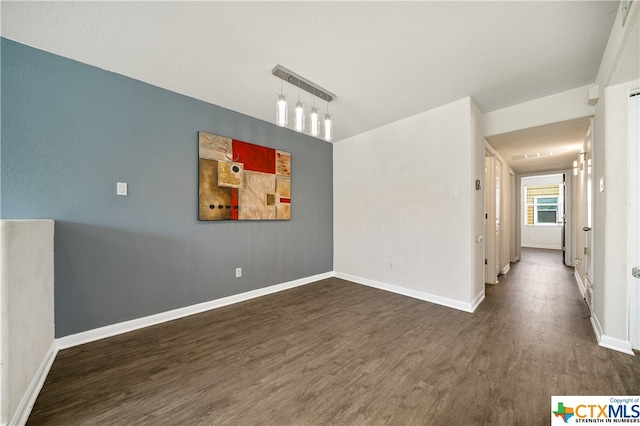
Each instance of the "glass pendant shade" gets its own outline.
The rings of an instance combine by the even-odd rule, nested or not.
[[[325,115],[324,126],[324,140],[327,141],[332,141],[333,137],[333,132],[331,116],[328,114]]]
[[[304,109],[302,103],[298,100],[296,104],[295,111],[295,115],[294,130],[298,131],[299,132],[303,132],[305,129],[305,118]]]
[[[320,127],[319,116],[317,108],[315,108],[315,107],[311,109],[310,118],[310,135],[316,137],[318,137],[320,133]]]
[[[276,124],[281,127],[286,127],[288,123],[288,109],[285,96],[284,94],[278,95],[278,100],[276,106]]]

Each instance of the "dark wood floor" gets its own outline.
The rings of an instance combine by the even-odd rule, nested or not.
[[[486,298],[474,315],[336,279],[331,279],[59,352],[27,424],[78,425],[196,425],[205,424],[254,425],[383,425],[485,425],[542,425],[550,423],[550,395],[640,395],[640,358],[598,347],[571,269],[563,266],[558,251],[524,250],[523,257],[496,286],[487,286]]]

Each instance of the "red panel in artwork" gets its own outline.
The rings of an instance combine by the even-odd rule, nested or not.
[[[281,196],[280,201],[282,203],[289,203],[290,205],[291,199],[289,198],[282,198]]]
[[[238,188],[230,188],[231,196],[231,220],[238,220],[239,205],[238,202]]]
[[[244,164],[244,170],[275,174],[276,168],[276,163],[275,156],[276,150],[274,149],[251,144],[237,140],[233,140],[233,157],[234,161]]]

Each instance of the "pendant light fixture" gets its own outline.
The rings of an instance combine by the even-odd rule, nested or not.
[[[304,106],[300,99],[300,89],[304,90],[310,93],[314,96],[314,103],[309,116],[309,134],[314,137],[320,137],[321,129],[320,119],[318,110],[315,106],[315,97],[320,98],[328,103],[335,99],[335,95],[321,88],[315,84],[277,64],[272,71],[273,75],[293,85],[298,87],[298,99],[296,103],[294,119],[294,130],[301,132],[305,131],[305,119]],[[281,92],[278,96],[278,102],[276,112],[276,124],[282,127],[286,127],[288,123],[286,100],[283,91],[281,81]],[[325,116],[325,128],[324,139],[328,141],[333,141],[333,130],[332,121],[327,108],[327,113]]]
[[[330,116],[329,111],[328,102],[327,105],[327,113],[325,114],[324,125],[324,140],[330,142],[333,140],[333,128],[332,124],[331,115]]]
[[[288,123],[288,107],[286,102],[286,98],[283,92],[283,87],[281,82],[281,92],[278,96],[278,100],[276,106],[276,124],[281,127],[286,127]]]
[[[300,99],[300,87],[298,87],[298,98],[295,109],[295,113],[294,130],[302,133],[305,129],[305,115],[303,105]]]
[[[318,137],[320,134],[320,122],[318,110],[315,106],[315,96],[314,98],[314,105],[311,110],[310,117],[310,135],[314,137]]]

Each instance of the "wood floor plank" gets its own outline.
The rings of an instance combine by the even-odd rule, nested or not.
[[[538,425],[550,423],[550,395],[640,395],[640,359],[599,347],[590,324],[588,311],[573,279],[573,270],[562,265],[558,252],[543,250],[523,250],[523,257],[496,286],[486,286],[486,298],[474,315],[333,278],[275,294],[61,351],[58,355],[29,418],[29,425],[418,425],[485,424]]]

